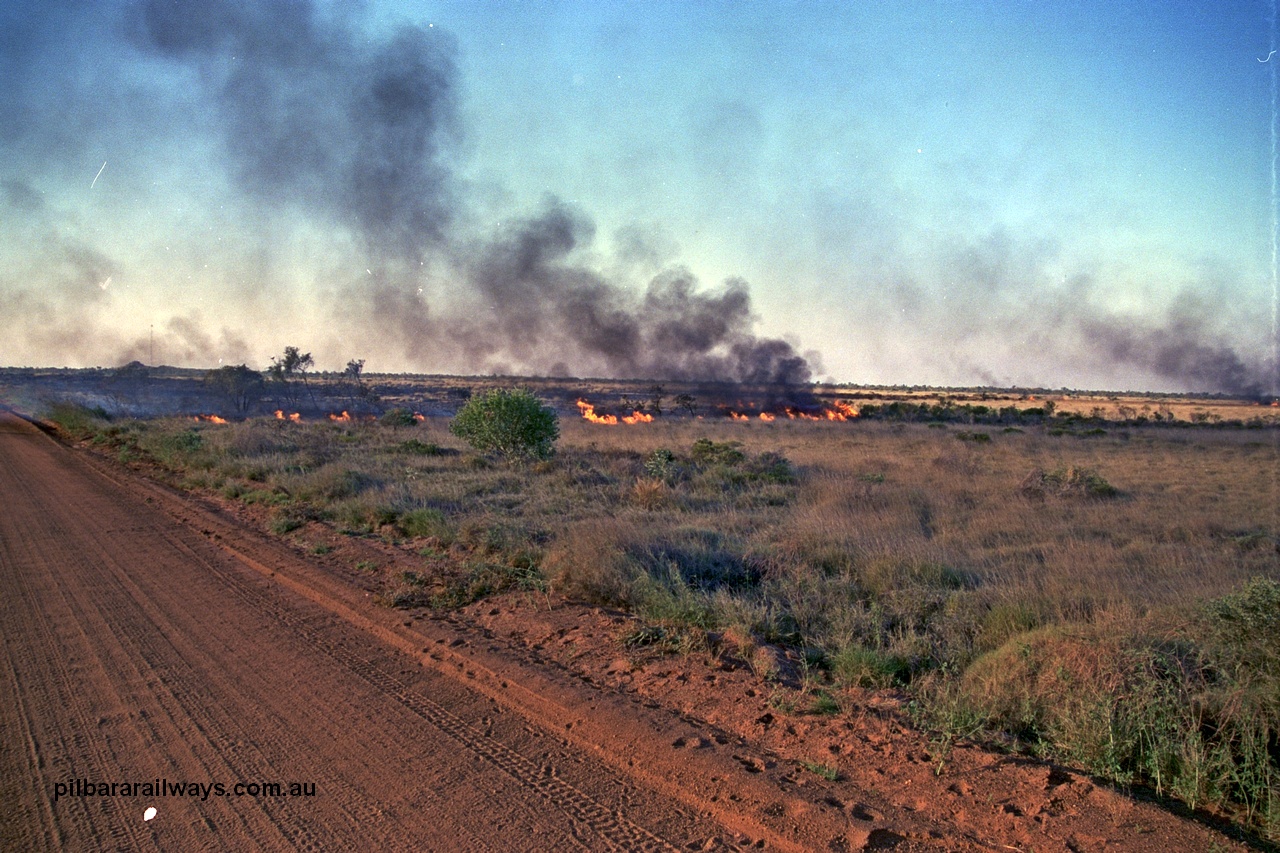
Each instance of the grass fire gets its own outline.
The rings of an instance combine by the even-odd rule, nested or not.
[[[1280,531],[1276,519],[1275,446],[1280,414],[1255,400],[978,389],[943,391],[810,386],[788,399],[777,389],[671,383],[643,400],[644,383],[527,379],[520,393],[535,415],[559,424],[542,432],[543,452],[522,456],[480,449],[447,427],[468,400],[489,399],[502,419],[499,379],[430,379],[366,376],[369,392],[357,399],[339,377],[310,377],[308,406],[297,412],[266,394],[234,417],[207,414],[136,418],[73,402],[50,403],[44,412],[63,434],[197,493],[244,507],[302,550],[335,534],[375,540],[415,561],[415,569],[366,573],[385,606],[442,613],[487,597],[529,593],[627,610],[662,649],[773,660],[761,673],[796,670],[795,692],[769,712],[800,715],[815,695],[853,719],[869,696],[906,694],[911,702],[910,723],[947,744],[961,736],[1063,761],[1124,784],[1144,783],[1198,808],[1211,807],[1258,833],[1276,833],[1275,707],[1280,628]],[[9,375],[3,387],[11,398],[51,399],[38,378]],[[104,400],[88,379],[63,387],[63,399]],[[192,399],[176,374],[171,385],[139,400]],[[519,424],[490,448],[518,447]]]

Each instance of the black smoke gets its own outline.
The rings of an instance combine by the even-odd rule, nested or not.
[[[1057,245],[1021,240],[998,228],[987,239],[917,250],[917,265],[929,272],[920,279],[905,276],[883,289],[888,297],[879,309],[883,316],[902,316],[881,333],[907,339],[912,332],[930,342],[920,358],[952,373],[989,386],[1042,385],[1044,376],[1083,378],[1086,387],[1115,388],[1118,381],[1143,383],[1128,390],[1189,391],[1258,398],[1276,391],[1275,367],[1263,356],[1268,342],[1259,337],[1256,312],[1237,295],[1248,290],[1229,268],[1205,262],[1193,269],[1193,274],[1172,288],[1163,282],[1151,285],[1147,311],[1140,313],[1115,308],[1117,294],[1105,277],[1092,273],[1064,274]],[[1020,373],[996,375],[992,364]]]
[[[798,385],[812,380],[810,364],[787,341],[757,337],[752,330],[756,322],[747,285],[740,279],[729,279],[718,292],[702,289],[687,268],[671,268],[654,277],[641,295],[613,283],[587,265],[575,261],[575,252],[590,246],[595,230],[590,220],[555,199],[548,199],[538,215],[512,224],[478,252],[469,276],[514,355],[523,360],[542,361],[572,353],[576,362],[620,378],[714,379],[753,384]]]
[[[717,292],[703,292],[685,269],[672,269],[655,278],[643,293],[604,274],[582,257],[596,230],[588,216],[551,198],[532,216],[480,233],[463,233],[458,223],[471,220],[463,188],[450,167],[449,154],[458,138],[457,67],[454,41],[439,29],[404,25],[385,41],[373,41],[346,18],[324,16],[314,4],[279,0],[259,3],[150,1],[139,7],[135,38],[146,50],[201,70],[219,115],[223,146],[239,188],[271,206],[286,207],[348,227],[362,242],[371,279],[345,295],[365,318],[364,327],[395,339],[403,356],[424,367],[448,349],[477,371],[513,363],[524,369],[568,368],[582,374],[798,384],[812,379],[809,364],[787,341],[757,338],[747,284],[735,278]],[[483,317],[429,304],[422,276],[427,261],[445,262],[450,285],[466,284],[463,302],[479,303]]]
[[[324,18],[314,4],[292,0],[269,0],[255,3],[151,0],[139,7],[135,39],[146,50],[197,67],[219,115],[223,146],[239,188],[268,205],[294,208],[311,217],[329,217],[361,236],[372,254],[414,259],[444,240],[452,211],[450,176],[441,154],[456,134],[456,48],[451,37],[439,29],[404,25],[387,41],[370,43],[343,16]]]
[[[1090,345],[1112,362],[1137,367],[1151,374],[1191,390],[1229,394],[1233,396],[1260,399],[1274,390],[1274,380],[1268,382],[1264,364],[1247,363],[1235,348],[1215,335],[1202,320],[1185,317],[1177,317],[1157,326],[1142,321],[1108,316],[1081,319],[1081,331]]]
[[[0,137],[7,151],[0,173],[0,217],[6,224],[0,275],[0,357],[39,352],[85,363],[148,357],[149,334],[116,330],[130,282],[172,274],[173,310],[155,319],[156,357],[207,364],[213,359],[262,360],[288,343],[315,350],[330,366],[367,356],[371,365],[472,373],[510,371],[791,385],[809,382],[816,367],[789,341],[759,336],[749,286],[739,278],[704,286],[679,262],[676,247],[648,241],[641,226],[624,228],[611,255],[588,212],[553,197],[516,215],[484,206],[506,193],[469,184],[458,49],[452,35],[437,26],[403,25],[390,34],[365,28],[360,4],[311,0],[129,0],[97,2],[13,0],[0,13]],[[1275,373],[1256,356],[1267,343],[1242,338],[1258,321],[1227,315],[1220,305],[1134,317],[1117,312],[1104,280],[1078,290],[1072,283],[1107,265],[1079,258],[1062,264],[1056,246],[1020,241],[997,229],[986,240],[911,233],[911,204],[871,168],[847,201],[857,214],[812,218],[815,249],[828,251],[854,336],[903,373],[933,369],[938,381],[1028,382],[1067,375],[1123,381],[1132,376],[1177,387],[1244,394],[1276,389]],[[198,300],[183,282],[204,247],[188,226],[218,219],[198,213],[175,223],[167,187],[146,197],[151,161],[163,158],[156,175],[195,180],[183,200],[228,202],[229,238],[252,240],[239,217],[260,213],[264,227],[258,243],[206,256],[226,273],[207,276]],[[277,331],[308,298],[326,304],[333,328]],[[129,194],[133,208],[156,207],[155,217],[112,232],[110,203]],[[323,258],[277,242],[297,230],[332,237]],[[231,295],[246,321],[217,331],[205,324]],[[746,104],[715,116],[757,134],[766,126]],[[146,270],[130,269],[147,239],[176,244],[172,256],[152,250]],[[58,170],[84,172],[80,195],[64,192],[71,179]],[[88,205],[94,175],[109,156],[109,164]],[[1245,292],[1231,281],[1221,292]],[[992,170],[1007,162],[993,153]]]

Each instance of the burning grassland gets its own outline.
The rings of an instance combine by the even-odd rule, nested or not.
[[[174,483],[250,507],[268,527],[306,547],[336,533],[379,537],[421,560],[414,573],[383,577],[385,601],[399,606],[448,607],[503,590],[548,591],[627,608],[667,632],[726,632],[803,649],[815,686],[854,703],[859,688],[892,686],[913,693],[926,726],[960,703],[991,731],[1035,736],[1034,747],[1114,778],[1148,780],[1149,762],[1180,750],[1200,750],[1202,783],[1180,776],[1176,790],[1230,807],[1232,796],[1211,793],[1212,771],[1245,762],[1258,779],[1276,779],[1271,759],[1227,753],[1174,720],[1118,758],[1089,733],[1112,679],[1166,679],[1132,683],[1181,707],[1196,702],[1239,743],[1277,730],[1264,708],[1248,721],[1232,710],[1259,691],[1266,669],[1233,669],[1235,680],[1211,682],[1200,667],[1131,669],[1126,663],[1163,650],[1171,626],[1184,626],[1178,642],[1210,662],[1236,653],[1219,622],[1203,622],[1207,600],[1240,610],[1249,579],[1280,580],[1280,530],[1275,521],[1277,452],[1270,432],[1150,419],[1144,426],[1045,411],[1048,399],[948,400],[821,394],[793,416],[761,397],[700,394],[694,413],[668,405],[630,429],[624,419],[640,411],[633,388],[546,382],[568,400],[554,457],[515,467],[474,453],[448,432],[448,416],[425,415],[406,398],[405,418],[276,418],[274,410],[222,424],[203,419],[109,420],[72,406],[53,413],[69,432],[125,461],[163,471]],[[1039,672],[1072,671],[1084,649],[1123,640],[1077,693],[1092,698],[1067,717]],[[1037,728],[1015,730],[994,698],[1022,690],[1045,700]],[[1036,672],[1007,665],[1018,642],[1035,652]]]
[[[606,414],[602,415],[596,413],[595,406],[582,399],[577,399],[576,404],[583,420],[589,423],[611,426],[620,424],[633,425],[643,423],[653,423],[654,416],[638,409],[633,409],[631,414],[618,415]]]

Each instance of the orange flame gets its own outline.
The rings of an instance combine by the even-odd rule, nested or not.
[[[819,414],[810,413],[794,407],[786,407],[785,412],[788,418],[795,420],[810,420],[815,421],[824,420],[841,422],[856,418],[860,415],[857,410],[847,403],[837,401],[823,407],[823,411]]]
[[[746,421],[750,420],[749,416],[743,413],[735,412],[730,411],[729,414],[732,420],[737,421]]]
[[[211,415],[194,416],[193,420],[198,421],[204,421],[216,424],[228,424],[227,420],[219,416],[210,414]]]
[[[413,413],[413,417],[416,421],[420,423],[426,421],[426,416],[420,413]]]
[[[301,422],[302,418],[300,413],[291,413],[287,415],[281,410],[276,410],[274,414],[276,419],[281,420],[288,420],[292,422],[299,423]]]
[[[776,416],[772,414],[765,412],[761,412],[759,415],[760,420],[766,422],[772,422],[776,420]]]
[[[328,417],[331,421],[345,423],[350,423],[352,419],[348,412],[344,410],[341,415],[329,414]]]
[[[593,423],[608,425],[616,425],[619,419],[613,415],[607,415],[601,416],[596,414],[593,405],[582,399],[577,399],[576,404],[580,411],[583,419]]]
[[[584,419],[592,423],[607,425],[617,425],[619,422],[632,425],[640,423],[648,423],[654,420],[654,416],[635,409],[630,415],[620,417],[610,414],[600,415],[596,414],[594,406],[581,398],[575,402]]]
[[[831,406],[826,409],[825,414],[828,420],[837,421],[843,421],[858,417],[858,411],[848,404],[836,400]]]

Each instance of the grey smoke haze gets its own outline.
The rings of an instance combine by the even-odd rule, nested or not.
[[[269,204],[289,206],[342,223],[359,235],[380,277],[360,292],[358,309],[397,334],[404,349],[426,363],[434,353],[421,342],[447,340],[483,365],[506,361],[624,377],[691,378],[802,384],[812,378],[809,364],[786,341],[756,338],[747,285],[734,279],[719,293],[702,292],[687,271],[670,271],[653,280],[643,297],[575,259],[575,251],[592,242],[595,227],[587,217],[551,198],[537,214],[484,236],[450,230],[455,221],[467,219],[463,194],[448,165],[449,144],[457,138],[455,44],[444,31],[405,25],[384,43],[371,43],[343,19],[323,19],[311,5],[283,0],[252,6],[236,3],[174,3],[155,0],[141,6],[140,44],[167,57],[196,64],[212,82],[211,98],[223,119],[223,146],[240,187]],[[424,258],[434,252],[454,259],[450,274],[465,278],[485,304],[491,322],[482,326],[438,316],[417,293]]]
[[[575,250],[590,244],[595,230],[590,220],[555,199],[548,199],[539,214],[511,225],[476,252],[469,276],[486,302],[513,354],[522,360],[544,361],[555,354],[577,353],[568,363],[600,365],[607,374],[627,378],[716,379],[728,381],[775,384],[800,384],[812,379],[809,363],[786,341],[756,337],[747,284],[739,279],[728,280],[719,291],[704,291],[687,269],[671,268],[652,279],[641,297],[607,280],[598,272],[574,261]]]
[[[761,335],[749,285],[736,277],[715,286],[700,283],[670,237],[636,225],[621,229],[611,250],[588,210],[551,185],[541,206],[497,213],[502,188],[477,186],[468,170],[464,58],[446,27],[370,28],[360,5],[264,0],[257,2],[143,0],[129,5],[15,2],[1,17],[0,139],[19,153],[11,167],[0,165],[0,204],[17,264],[0,270],[1,329],[31,349],[65,353],[69,362],[147,360],[149,339],[120,332],[103,281],[128,282],[133,248],[152,238],[87,222],[67,202],[44,194],[57,179],[25,167],[48,150],[92,174],[106,158],[95,140],[163,138],[148,158],[187,158],[180,175],[208,175],[207,186],[182,187],[189,206],[225,197],[262,220],[236,248],[206,248],[212,237],[187,230],[190,214],[162,209],[138,228],[166,229],[162,249],[193,265],[207,258],[224,272],[201,303],[202,285],[165,281],[174,309],[153,323],[161,358],[193,364],[264,357],[288,344],[322,348],[293,329],[277,341],[267,332],[296,306],[321,301],[331,368],[354,356],[428,371],[519,372],[803,384],[822,368],[790,341]],[[1051,274],[1055,249],[994,233],[969,245],[917,247],[896,215],[872,198],[892,182],[873,163],[852,192],[868,197],[856,215],[838,211],[812,229],[838,240],[855,220],[866,230],[844,234],[851,257],[899,253],[903,268],[878,272],[867,262],[850,303],[868,307],[848,335],[882,339],[943,374],[1008,385],[1010,366],[1029,361],[1038,375],[1075,363],[1118,375],[1131,368],[1176,387],[1253,394],[1275,387],[1254,340],[1242,341],[1219,307],[1182,305],[1140,316],[1107,308],[1085,270]],[[763,139],[771,120],[752,103],[737,99],[685,120],[705,137],[699,179],[736,188],[731,166],[757,179],[772,167]],[[127,50],[182,85],[171,90],[100,72],[94,52]],[[291,233],[309,229],[328,251],[296,274],[313,244],[289,246]],[[119,163],[113,155],[98,191],[120,175],[146,176],[147,166]],[[244,298],[244,327],[225,319],[214,302]],[[732,218],[738,196],[726,190],[716,200],[715,214]],[[553,103],[539,108],[554,123]],[[62,111],[47,109],[51,92]]]
[[[449,175],[439,156],[455,127],[455,44],[444,31],[405,26],[385,43],[369,44],[343,18],[324,19],[311,3],[281,0],[259,3],[225,2],[167,2],[152,0],[139,7],[138,44],[169,58],[197,65],[221,118],[222,144],[239,187],[269,205],[295,208],[307,215],[328,215],[358,232],[373,253],[414,259],[443,240],[451,215]]]
[[[1194,388],[1248,397],[1259,398],[1275,387],[1274,378],[1263,363],[1247,364],[1238,352],[1213,333],[1206,317],[1184,315],[1171,318],[1158,327],[1137,319],[1124,320],[1113,317],[1081,318],[1080,326],[1085,339],[1115,362],[1134,364],[1167,380],[1185,383]]]
[[[1038,367],[1047,363],[1067,364],[1104,375],[1122,368],[1150,376],[1154,388],[1174,388],[1257,397],[1277,387],[1273,368],[1264,357],[1265,340],[1241,347],[1242,330],[1250,328],[1249,306],[1230,303],[1226,295],[1237,289],[1225,272],[1205,264],[1195,280],[1185,282],[1167,306],[1144,314],[1110,309],[1103,304],[1100,283],[1094,273],[1081,273],[1059,280],[1052,271],[1059,267],[1059,247],[1048,243],[1024,244],[997,230],[983,241],[961,246],[942,245],[918,252],[920,264],[944,285],[931,288],[905,273],[885,287],[884,313],[923,330],[937,345],[928,358],[959,366],[985,384],[996,386],[1016,384],[988,366],[992,364],[1014,364],[1025,358]]]

